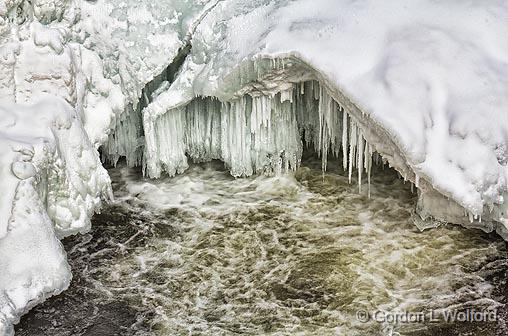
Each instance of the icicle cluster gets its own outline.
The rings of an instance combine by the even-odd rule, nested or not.
[[[145,142],[143,125],[142,110],[152,102],[156,97],[169,88],[179,62],[183,61],[185,55],[188,51],[188,48],[183,48],[173,63],[168,66],[163,72],[153,78],[143,89],[136,105],[129,105],[126,111],[116,119],[115,124],[108,138],[108,141],[101,147],[102,161],[110,164],[115,165],[121,157],[125,157],[128,167],[142,166],[144,158],[144,150]]]
[[[155,126],[158,160],[162,169],[171,176],[183,171],[188,167],[186,154],[196,162],[208,161],[218,159],[223,160],[233,176],[249,176],[255,173],[270,174],[297,169],[302,153],[302,146],[296,117],[291,102],[281,100],[281,94],[277,94],[274,98],[245,96],[232,102],[223,103],[210,99],[196,99],[185,108],[170,111],[159,118]],[[148,173],[153,176],[154,171]]]
[[[349,115],[345,109],[336,102],[317,81],[308,81],[300,84],[295,93],[295,108],[302,135],[307,146],[313,145],[315,150],[322,159],[322,168],[324,172],[327,168],[328,157],[329,153],[338,158],[342,157],[342,163],[344,171],[348,171],[349,180],[351,184],[353,172],[356,168],[358,179],[359,190],[361,193],[363,172],[366,171],[370,195],[370,176],[372,164],[373,151],[371,145],[367,143],[360,127]]]
[[[133,167],[142,165],[144,148],[143,128],[140,107],[133,108],[132,106],[129,106],[126,112],[121,115],[117,118],[115,126],[108,138],[108,140],[101,148],[102,161],[109,163],[109,164],[116,165],[120,157],[125,157],[128,166]]]
[[[157,119],[154,126],[156,148],[150,148],[157,162],[147,166],[150,177],[159,177],[162,170],[171,175],[183,172],[188,167],[187,156],[197,162],[219,159],[224,161],[233,176],[247,176],[257,173],[273,174],[298,169],[303,151],[302,138],[306,146],[312,146],[322,159],[322,168],[326,171],[329,154],[342,159],[343,170],[348,171],[350,182],[355,170],[361,192],[363,175],[367,171],[367,181],[370,186],[370,175],[373,153],[372,147],[367,143],[359,126],[339,104],[314,80],[294,85],[291,89],[278,93],[272,97],[261,95],[246,95],[239,99],[224,103],[208,98],[198,98],[184,108],[169,111]]]

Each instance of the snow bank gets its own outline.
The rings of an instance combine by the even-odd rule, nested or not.
[[[417,185],[420,192],[419,210],[423,216],[480,227],[488,231],[495,229],[507,239],[508,152],[508,41],[505,37],[508,29],[508,5],[501,1],[464,2],[404,1],[379,2],[366,0],[341,3],[331,0],[268,1],[225,0],[216,7],[199,26],[192,40],[192,51],[179,76],[168,91],[160,95],[145,111],[145,130],[147,134],[148,172],[152,168],[157,174],[157,139],[149,137],[155,130],[160,115],[172,113],[191,102],[196,96],[216,97],[223,102],[233,101],[247,94],[273,97],[282,83],[298,83],[311,77],[319,81],[360,127],[368,143],[405,177]],[[266,59],[282,59],[301,64],[281,70],[277,64],[266,66]]]
[[[57,238],[88,230],[91,217],[102,199],[110,197],[110,181],[99,160],[97,148],[103,144],[111,157],[126,156],[137,165],[141,162],[143,137],[139,105],[143,102],[142,90],[149,81],[156,89],[164,80],[159,78],[186,43],[189,33],[203,14],[214,5],[214,1],[187,1],[171,0],[160,2],[129,0],[92,1],[48,0],[0,0],[0,186],[5,194],[0,203],[0,264],[2,268],[0,279],[0,334],[12,332],[12,324],[24,312],[50,295],[60,292],[69,284],[70,276],[64,253]]]
[[[8,104],[0,105],[0,187],[3,193],[0,205],[0,266],[2,270],[0,277],[0,330],[7,334],[11,332],[11,324],[30,308],[43,301],[46,297],[60,292],[68,286],[71,275],[64,251],[58,239],[63,236],[88,230],[91,218],[101,199],[110,196],[110,181],[106,171],[102,168],[97,152],[89,140],[75,111],[67,102],[53,97],[49,97],[35,105],[27,106]]]

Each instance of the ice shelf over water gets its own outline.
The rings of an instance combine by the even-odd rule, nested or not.
[[[418,209],[421,216],[481,228],[487,231],[495,230],[508,238],[507,202],[508,114],[508,41],[504,32],[508,29],[508,5],[498,0],[478,3],[416,1],[409,4],[403,1],[393,1],[388,4],[374,1],[356,1],[341,5],[332,0],[272,1],[224,0],[212,9],[197,28],[191,41],[192,49],[174,83],[143,111],[147,151],[147,170],[149,175],[158,176],[158,156],[155,125],[163,118],[193,101],[197,97],[214,97],[226,104],[241,101],[245,95],[273,97],[278,93],[287,91],[287,87],[309,79],[317,80],[358,126],[368,144],[406,178],[418,187],[420,194]]]
[[[109,179],[100,165],[97,150],[100,146],[104,161],[114,163],[125,155],[129,166],[143,166],[148,176],[174,175],[187,169],[189,159],[196,161],[222,159],[234,176],[282,172],[298,168],[304,146],[314,146],[326,168],[328,155],[341,157],[344,170],[358,176],[360,191],[366,193],[372,161],[384,160],[418,188],[421,227],[445,221],[497,232],[508,240],[508,59],[508,4],[502,1],[460,2],[359,0],[343,3],[332,0],[165,0],[161,1],[115,0],[0,0],[0,183],[3,193],[0,205],[0,263],[5,271],[0,279],[0,334],[12,334],[12,325],[22,313],[47,296],[65,289],[71,276],[57,238],[86,230],[101,197],[108,196]]]

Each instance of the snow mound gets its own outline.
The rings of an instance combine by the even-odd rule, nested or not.
[[[0,324],[7,334],[11,333],[11,324],[17,322],[19,316],[48,296],[61,292],[68,286],[71,275],[64,251],[58,238],[89,229],[91,217],[103,198],[111,197],[110,180],[74,109],[65,101],[53,97],[49,97],[34,105],[28,106],[9,104],[0,104],[0,185],[3,195],[0,205],[0,264],[2,271],[0,278]]]
[[[213,1],[129,1],[0,0],[0,186],[4,193],[0,203],[0,263],[3,271],[0,277],[0,334],[12,334],[12,326],[23,313],[49,296],[65,289],[70,281],[70,272],[58,238],[88,230],[91,217],[102,199],[110,198],[110,180],[99,159],[97,148],[102,145],[108,148],[113,162],[122,154],[137,165],[142,157],[142,131],[140,115],[131,114],[139,111],[143,87],[152,80],[156,86],[166,78],[159,78],[186,42],[187,36],[204,12],[214,5]]]

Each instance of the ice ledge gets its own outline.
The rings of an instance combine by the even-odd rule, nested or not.
[[[184,108],[196,97],[214,97],[227,104],[240,98],[233,96],[246,88],[258,90],[259,79],[266,75],[267,80],[261,91],[279,86],[288,69],[276,69],[262,60],[292,58],[303,62],[312,76],[327,88],[328,94],[351,115],[351,119],[358,124],[369,143],[407,179],[412,181],[423,194],[434,191],[459,205],[466,215],[458,223],[482,222],[486,228],[489,218],[498,223],[506,223],[505,199],[508,188],[508,113],[508,84],[506,80],[508,53],[508,44],[503,43],[507,25],[505,18],[508,7],[496,0],[480,4],[422,1],[409,4],[402,1],[385,2],[367,1],[361,4],[340,4],[331,0],[263,1],[225,0],[217,5],[198,26],[191,41],[193,48],[180,73],[168,92],[162,95],[148,107],[144,116],[147,128],[157,123],[158,115]],[[437,217],[441,217],[437,204],[430,210],[431,202],[421,202]],[[155,153],[150,151],[157,139],[147,136],[148,156]],[[454,12],[454,20],[444,13]],[[150,128],[146,133],[155,134]]]
[[[253,97],[259,96],[274,97],[278,94],[282,95],[303,80],[317,80],[337,104],[345,109],[353,122],[358,126],[367,144],[372,145],[372,152],[376,152],[406,179],[412,182],[419,190],[419,201],[417,209],[421,218],[419,227],[441,221],[479,228],[489,232],[495,230],[504,238],[508,239],[506,226],[507,220],[506,202],[507,186],[500,166],[498,179],[489,179],[490,186],[483,185],[478,190],[473,181],[467,180],[467,176],[453,176],[452,180],[467,184],[470,192],[466,195],[458,193],[445,178],[436,178],[434,170],[426,171],[426,166],[419,157],[415,155],[399,136],[397,130],[388,126],[381,120],[364,108],[325,74],[313,68],[298,52],[273,55],[259,56],[243,61],[224,76],[223,82],[212,87],[198,88],[194,85],[203,71],[203,67],[189,62],[184,65],[184,69],[169,90],[159,95],[143,112],[144,124],[146,135],[146,164],[147,174],[156,177],[160,176],[161,168],[157,162],[157,152],[158,142],[156,126],[163,115],[176,115],[188,107],[197,95],[218,99],[219,103],[226,104],[236,101],[247,95]],[[181,149],[175,160],[185,160],[185,149]],[[185,162],[169,174],[177,173],[186,168]],[[180,142],[182,148],[184,144]]]
[[[396,170],[407,180],[414,184],[418,190],[418,204],[416,210],[420,217],[419,223],[425,222],[428,224],[442,222],[461,225],[467,228],[474,228],[489,232],[496,231],[503,239],[508,240],[508,186],[503,175],[499,177],[502,181],[494,181],[492,188],[496,190],[497,197],[485,197],[480,190],[475,197],[464,197],[455,193],[444,185],[432,175],[427,173],[424,166],[412,157],[407,148],[395,131],[383,125],[382,121],[376,119],[374,115],[366,112],[361,108],[361,104],[355,102],[345,94],[343,90],[336,85],[324,74],[314,69],[315,75],[326,87],[330,95],[337,101],[344,105],[362,129],[366,139],[381,156],[389,162],[390,166]],[[309,69],[313,68],[308,64]]]

